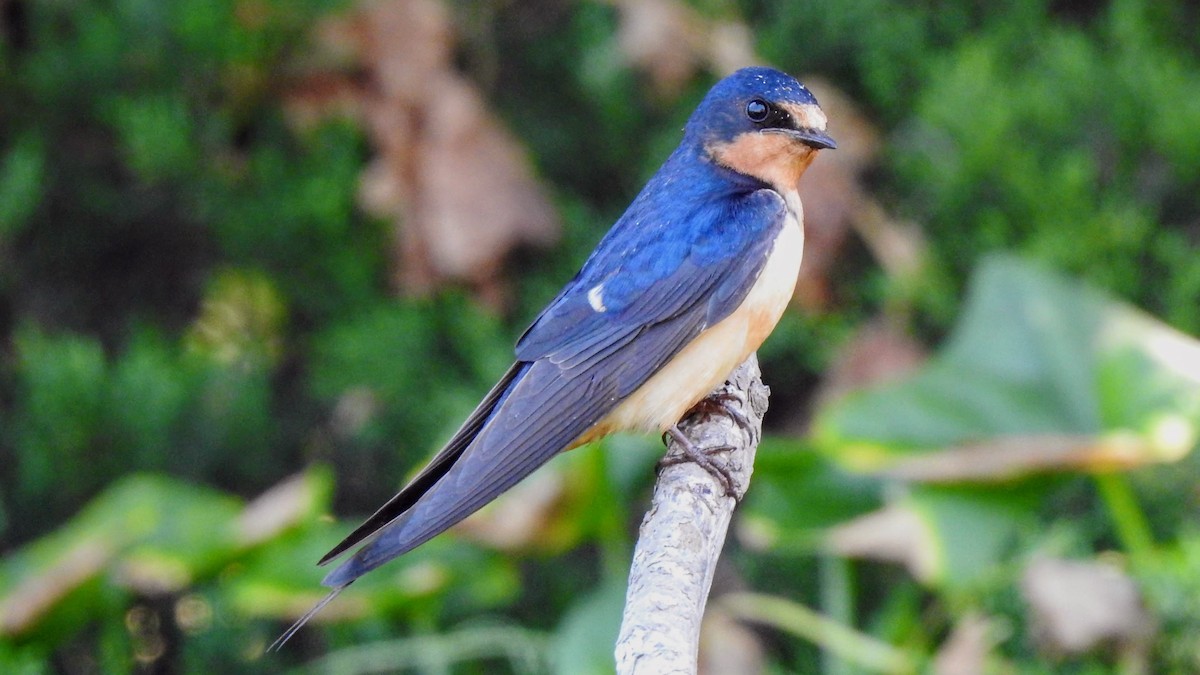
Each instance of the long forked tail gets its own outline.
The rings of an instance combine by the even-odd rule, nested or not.
[[[548,361],[516,364],[446,448],[403,490],[322,561],[327,562],[347,548],[361,542],[366,543],[321,582],[333,591],[276,642],[280,645],[347,586],[362,575],[430,540],[488,503],[570,445],[612,409],[617,398],[586,371],[573,377],[565,377],[556,364]]]
[[[332,601],[347,587],[352,583],[352,581],[335,587],[321,600],[296,621],[267,648],[266,652],[278,652],[303,626]]]
[[[486,423],[499,402],[512,385],[527,369],[529,365],[519,362],[513,364],[501,379],[490,391],[442,450],[398,493],[318,561],[318,565],[325,565],[351,548],[363,542],[394,520],[406,512],[448,472]]]
[[[519,362],[513,365],[487,395],[450,441],[410,483],[320,560],[318,564],[324,565],[354,546],[368,539],[385,526],[405,513],[449,471],[486,422],[499,401],[511,385],[527,369],[527,365]],[[353,582],[354,578],[333,583],[323,582],[333,590],[292,625],[269,647],[267,651],[279,651],[290,638]]]

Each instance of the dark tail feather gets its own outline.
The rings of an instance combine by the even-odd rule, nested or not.
[[[497,405],[517,378],[525,372],[529,364],[519,362],[512,365],[447,444],[411,482],[322,558],[317,565],[324,565],[354,546],[364,541],[376,532],[406,512],[434,485],[450,470],[487,421]]]
[[[450,470],[487,421],[493,410],[504,396],[512,383],[527,370],[528,364],[518,362],[514,364],[488,394],[447,445],[409,484],[321,559],[319,564],[324,565],[355,545],[369,538],[379,530],[405,513],[434,485]],[[353,582],[353,578],[330,584],[328,576],[324,583],[332,589],[325,597],[291,626],[267,650],[278,652],[291,637]]]
[[[483,427],[473,441],[430,489],[406,512],[391,522],[376,536],[330,573],[322,583],[330,587],[339,587],[420,545],[461,521],[514,485],[567,447],[613,407],[615,398],[595,389],[590,377],[565,378],[554,363],[539,362],[532,366],[497,405],[497,418]]]
[[[335,587],[320,601],[294,623],[283,633],[267,648],[266,652],[277,652],[309,621],[326,606],[338,596],[342,591],[352,583],[351,581]]]

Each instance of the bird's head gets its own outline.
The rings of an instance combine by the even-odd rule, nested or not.
[[[836,143],[826,132],[826,117],[811,92],[791,76],[771,68],[751,67],[739,70],[716,84],[706,96],[687,123],[684,136],[701,145],[709,158],[721,166],[761,181],[780,191],[792,191],[819,149],[836,149]]]

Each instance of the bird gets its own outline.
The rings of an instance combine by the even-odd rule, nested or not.
[[[796,185],[819,151],[838,147],[827,131],[827,118],[812,93],[792,76],[768,67],[747,67],[724,77],[709,90],[685,124],[681,141],[571,279],[515,343],[515,361],[447,443],[410,482],[317,563],[323,566],[361,543],[366,543],[323,578],[329,594],[280,636],[271,649],[281,648],[303,625],[360,576],[430,540],[484,506],[559,453],[618,431],[669,433],[682,439],[676,423],[757,349],[772,331],[792,298],[803,252],[803,211]]]

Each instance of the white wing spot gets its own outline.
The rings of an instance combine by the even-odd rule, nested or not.
[[[589,290],[587,294],[587,298],[590,306],[598,313],[603,313],[608,309],[604,304],[602,295],[603,289],[603,284],[598,284]]]

